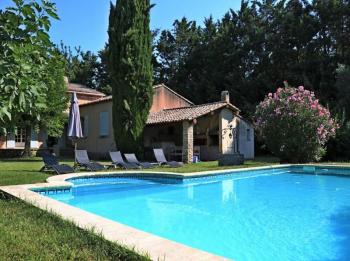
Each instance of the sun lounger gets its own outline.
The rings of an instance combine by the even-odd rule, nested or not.
[[[109,152],[110,156],[111,160],[112,160],[112,164],[115,166],[127,169],[139,169],[140,167],[140,166],[134,163],[130,163],[125,162],[120,151],[111,151]]]
[[[183,163],[181,162],[171,161],[167,161],[163,151],[163,149],[153,149],[155,157],[157,161],[160,165],[167,165],[173,167],[179,167],[183,166]]]
[[[89,158],[86,150],[76,150],[75,153],[75,157],[78,167],[83,167],[88,170],[93,171],[97,171],[105,169],[105,166],[99,163],[95,162],[91,162]]]
[[[74,169],[70,166],[65,164],[60,164],[56,156],[51,154],[45,153],[47,154],[43,154],[42,157],[44,164],[40,171],[47,171],[51,170],[57,173],[58,174],[63,174],[74,173]]]
[[[152,168],[155,166],[148,162],[139,162],[135,155],[136,154],[124,154],[125,157],[129,164],[130,163],[135,164],[143,168]]]

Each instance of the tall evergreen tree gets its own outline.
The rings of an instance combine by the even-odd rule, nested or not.
[[[142,137],[143,129],[146,123],[149,111],[152,104],[153,91],[152,86],[152,37],[150,29],[150,12],[151,6],[149,0],[118,0],[115,5],[111,4],[110,11],[108,35],[109,33],[109,61],[108,68],[110,73],[113,99],[113,121],[114,135],[117,148],[125,152],[130,151],[139,151]]]

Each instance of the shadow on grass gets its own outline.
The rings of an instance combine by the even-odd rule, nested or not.
[[[0,200],[8,201],[12,201],[16,200],[15,197],[12,196],[5,192],[0,190]]]
[[[330,219],[331,224],[333,233],[336,237],[336,250],[338,255],[336,259],[334,260],[341,261],[346,261],[350,260],[350,207],[349,207],[341,209],[338,213],[337,213],[331,216]]]
[[[0,162],[41,162],[43,161],[39,158],[3,158],[5,159],[0,158]]]
[[[6,170],[6,173],[13,173],[18,174],[25,173],[26,175],[26,173],[30,174],[28,173],[33,174],[31,173],[38,174],[52,174],[56,172],[47,172],[49,171],[42,172],[38,170],[40,169],[36,170],[30,170],[24,169],[22,170]]]

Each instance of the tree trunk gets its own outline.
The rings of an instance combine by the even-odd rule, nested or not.
[[[31,125],[30,126],[29,124],[25,126],[26,133],[25,136],[25,143],[24,152],[23,156],[26,157],[30,157],[31,155]]]

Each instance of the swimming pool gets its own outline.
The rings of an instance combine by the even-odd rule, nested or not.
[[[52,193],[45,192],[48,197],[127,225],[199,249],[236,260],[350,260],[350,187],[350,178],[342,175],[350,171],[337,169],[319,169],[315,171],[299,167],[249,171],[242,171],[230,174],[188,179],[113,177],[70,179],[74,186],[69,190]]]

